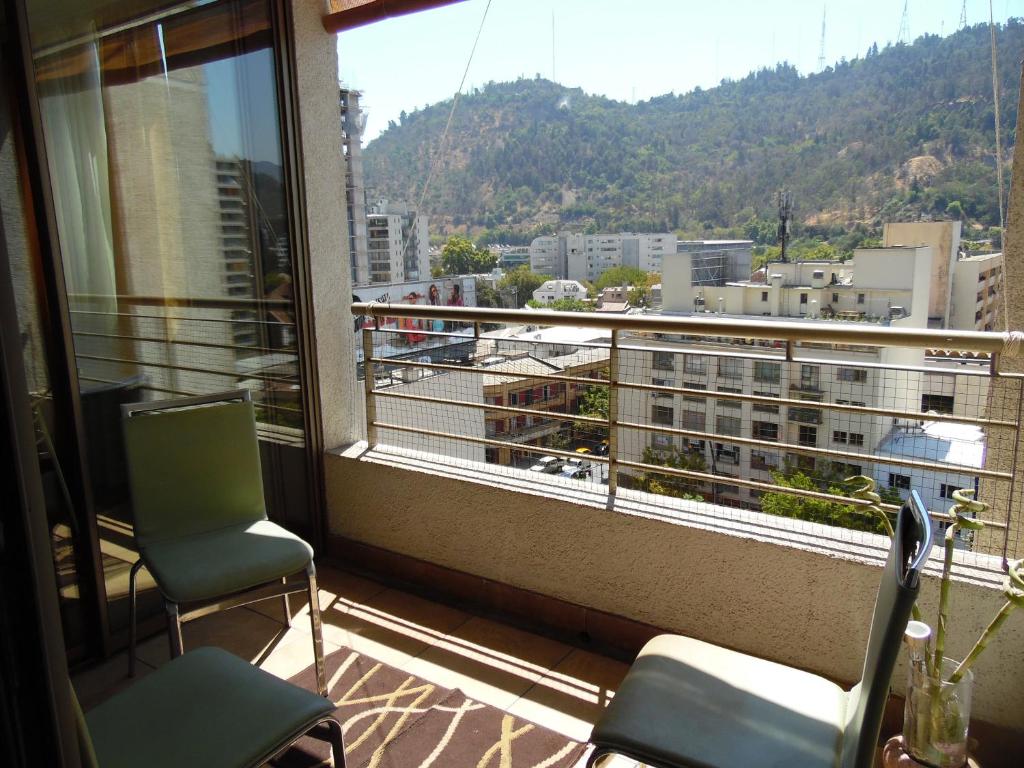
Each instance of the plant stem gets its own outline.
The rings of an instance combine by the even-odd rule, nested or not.
[[[949,608],[950,580],[954,548],[954,539],[957,523],[953,522],[947,529],[945,536],[945,548],[938,616],[933,657],[930,673],[933,677],[941,679],[942,663],[947,622]]]
[[[957,667],[950,677],[949,683],[957,683],[970,668],[981,653],[986,647],[992,635],[996,633],[1016,606],[1012,601],[1007,601],[983,632],[967,656]]]

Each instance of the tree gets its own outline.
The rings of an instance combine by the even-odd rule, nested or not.
[[[641,489],[650,493],[688,499],[703,501],[704,497],[700,492],[700,481],[680,476],[655,472],[645,472],[639,480],[638,484]],[[706,462],[702,454],[689,449],[681,451],[674,446],[666,452],[656,451],[649,447],[645,448],[642,457],[642,463],[700,472],[707,472]]]
[[[501,298],[498,292],[487,282],[478,278],[475,282],[476,288],[476,303],[478,307],[501,308],[502,306]]]
[[[885,533],[883,523],[872,515],[865,514],[856,507],[837,502],[792,495],[782,492],[768,492],[761,497],[761,508],[763,512],[779,516],[798,519],[850,529],[878,533]],[[773,483],[782,487],[824,492],[842,496],[849,495],[850,489],[844,479],[836,473],[824,474],[816,472],[806,472],[788,467],[784,470],[771,472]],[[882,488],[878,491],[884,503],[900,503],[899,494],[894,489]]]
[[[497,257],[487,250],[479,249],[467,238],[455,235],[450,237],[442,249],[441,262],[444,273],[451,275],[478,274],[491,271],[497,265]]]
[[[549,278],[532,272],[528,266],[524,265],[506,272],[498,282],[497,287],[501,294],[514,294],[516,305],[522,307],[532,298],[533,292]]]
[[[603,288],[622,286],[641,286],[646,285],[647,273],[635,267],[617,266],[604,271],[598,278],[594,285],[599,293]]]
[[[527,301],[527,305],[536,308],[550,309],[555,311],[582,312],[591,311],[592,307],[590,304],[580,299],[571,297],[565,297],[546,304],[531,298]]]

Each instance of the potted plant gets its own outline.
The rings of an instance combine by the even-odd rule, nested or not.
[[[961,768],[967,761],[967,741],[973,681],[972,666],[1013,610],[1024,605],[1024,559],[1010,562],[1003,589],[1006,600],[964,659],[958,662],[945,657],[945,643],[949,621],[949,602],[954,545],[958,530],[979,531],[985,526],[977,517],[985,513],[990,506],[975,499],[973,490],[963,489],[953,492],[954,505],[949,509],[938,614],[932,643],[932,628],[924,622],[916,604],[905,637],[910,655],[910,666],[906,696],[902,742],[898,747],[919,763],[937,768]],[[880,505],[881,500],[870,477],[851,478],[862,485],[851,495],[871,502],[870,509],[883,519],[887,531],[892,535],[891,523]]]

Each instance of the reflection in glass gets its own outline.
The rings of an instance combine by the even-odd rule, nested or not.
[[[257,404],[264,474],[271,516],[301,527],[305,522],[305,442],[292,284],[292,258],[285,190],[269,2],[246,0],[172,8],[137,22],[48,13],[44,0],[30,4],[38,91],[71,316],[92,487],[112,628],[124,626],[129,568],[135,559],[120,423],[120,405],[137,400],[171,398],[247,387]]]

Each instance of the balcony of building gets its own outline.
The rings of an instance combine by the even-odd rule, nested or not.
[[[961,655],[1002,603],[999,587],[1007,559],[1024,556],[1018,451],[1024,378],[1011,366],[1020,344],[1004,334],[972,334],[833,322],[823,324],[506,311],[388,303],[350,305],[351,266],[343,217],[344,176],[337,123],[337,40],[323,28],[321,4],[287,2],[289,13],[263,26],[292,46],[267,64],[284,66],[282,135],[295,153],[281,159],[287,188],[304,192],[279,202],[295,244],[293,297],[178,295],[175,282],[159,283],[162,295],[65,293],[65,363],[83,384],[75,416],[91,461],[89,482],[117,501],[98,501],[95,578],[104,612],[104,663],[78,668],[75,678],[87,705],[127,682],[122,671],[128,570],[136,557],[130,511],[114,476],[120,402],[248,388],[254,395],[269,514],[316,543],[328,655],[358,653],[581,742],[642,644],[658,631],[676,632],[823,675],[848,687],[859,677],[874,598],[888,543],[834,466],[857,466],[888,491],[883,509],[893,513],[909,487],[931,490],[929,510],[941,526],[950,487],[976,483],[989,506],[986,528],[956,551],[956,606],[947,647]],[[979,661],[973,729],[988,767],[1013,765],[1024,729],[1024,666],[1020,662],[1021,610]],[[308,636],[297,604],[295,626],[285,632],[274,609],[240,608],[187,626],[185,645],[220,644],[284,677],[308,684]],[[588,327],[594,338],[568,342],[586,370],[516,368],[524,350],[536,347],[527,333],[510,340],[488,327]],[[821,520],[768,515],[761,506],[772,495],[831,504],[860,515],[864,525],[846,529]],[[491,403],[480,379],[502,376],[594,396]],[[867,369],[884,396],[861,400],[830,389],[842,364]],[[585,460],[600,469],[584,479],[528,471],[516,456]],[[161,617],[149,611],[142,650],[143,674],[167,660]],[[933,414],[925,381],[935,371],[956,382],[953,410]],[[536,419],[529,445],[493,427],[494,416]],[[920,603],[929,616],[937,611],[939,562],[932,560]],[[216,251],[194,282],[223,285],[223,254]],[[893,677],[893,710],[883,735],[897,732],[905,666]],[[147,239],[146,258],[129,266],[152,280],[163,266]],[[864,348],[897,350],[896,363],[843,356]],[[76,532],[55,525],[55,550],[63,553]],[[834,433],[863,435],[863,446],[823,439]],[[79,599],[78,582],[60,583],[60,599]],[[789,425],[810,402],[820,420]],[[107,288],[116,292],[132,284],[119,272]],[[969,352],[980,366],[943,356]],[[484,363],[506,352],[506,370]],[[58,562],[59,577],[71,579],[69,562]],[[790,482],[799,470],[813,486]],[[151,583],[142,596],[157,605]]]

